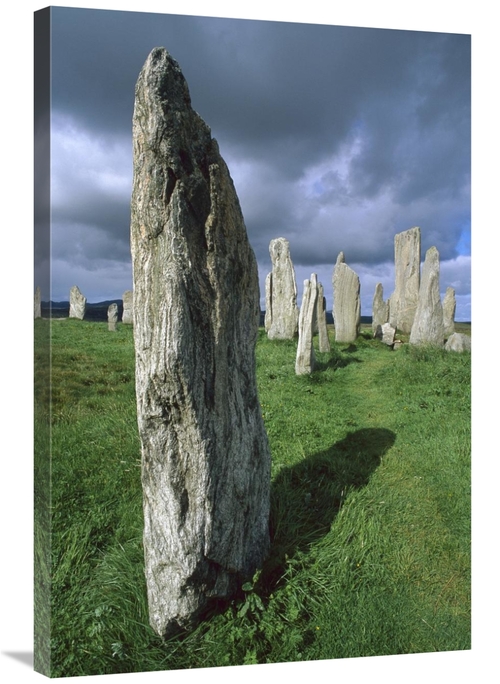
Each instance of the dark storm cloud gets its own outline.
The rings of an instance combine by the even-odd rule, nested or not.
[[[305,269],[333,264],[339,251],[344,251],[349,262],[375,267],[393,260],[393,235],[414,225],[422,226],[423,250],[435,243],[444,259],[455,259],[470,230],[470,36],[464,35],[153,14],[53,8],[53,132],[59,165],[53,172],[59,190],[53,210],[60,235],[70,236],[60,244],[60,260],[71,259],[71,232],[78,232],[82,259],[87,258],[90,270],[98,252],[115,241],[116,260],[127,260],[131,161],[131,127],[135,81],[151,48],[163,45],[179,63],[189,85],[193,106],[212,129],[235,182],[250,238],[263,275],[269,265],[268,241],[281,235],[290,239],[294,264]],[[86,243],[84,225],[95,244]]]

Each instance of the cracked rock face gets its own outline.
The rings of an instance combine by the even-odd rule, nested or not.
[[[85,315],[86,309],[86,304],[87,300],[85,296],[80,292],[79,288],[75,284],[70,290],[70,304],[69,317],[78,319],[83,320]]]
[[[439,277],[440,268],[438,251],[434,246],[427,250],[422,271],[422,275],[417,306],[409,340],[410,344],[421,345],[430,345],[440,347],[444,347],[444,332],[443,309],[440,296]]]
[[[179,628],[191,628],[214,603],[231,597],[239,585],[260,567],[269,550],[270,453],[256,388],[255,349],[260,314],[257,263],[247,237],[238,199],[229,172],[207,125],[192,108],[187,84],[176,61],[162,48],[152,50],[137,80],[133,121],[134,175],[131,209],[131,247],[133,264],[137,413],[142,452],[145,566],[151,626],[163,637]]]
[[[333,275],[334,304],[333,311],[335,334],[335,338],[337,342],[345,343],[354,342],[360,333],[360,314],[361,310],[360,299],[360,283],[358,275],[345,263],[345,258],[343,252],[339,252]]]
[[[265,326],[269,339],[294,339],[298,333],[299,310],[297,304],[297,290],[294,266],[291,259],[289,241],[282,237],[271,240],[269,250],[272,263],[272,270],[266,280],[266,319]]]
[[[419,227],[415,227],[395,235],[394,241],[395,247],[395,289],[390,298],[389,308],[390,322],[391,326],[407,334],[411,332],[412,327],[416,312],[419,294],[420,280],[421,233]]]
[[[318,294],[317,274],[312,274],[310,280],[305,280],[299,318],[299,333],[295,369],[296,375],[309,374],[314,370],[315,362],[315,356],[313,342],[313,330],[316,313]]]

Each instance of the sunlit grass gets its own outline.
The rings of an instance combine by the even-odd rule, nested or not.
[[[261,330],[256,351],[260,401],[272,452],[271,553],[262,570],[227,609],[212,616],[191,633],[164,643],[149,628],[142,554],[142,496],[140,480],[140,452],[135,411],[132,327],[120,325],[117,333],[109,333],[105,323],[63,320],[52,323],[52,527],[52,676],[62,676],[463,649],[470,648],[470,355],[404,347],[395,353],[363,332],[354,345],[332,345],[330,354],[317,354],[317,370],[310,376],[294,375],[296,342],[270,342]]]

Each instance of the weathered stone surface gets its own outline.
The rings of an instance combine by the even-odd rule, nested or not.
[[[303,294],[299,317],[299,335],[296,359],[295,369],[296,375],[309,374],[314,370],[315,360],[315,356],[313,342],[313,327],[318,295],[318,287],[316,274],[312,274],[310,280],[304,280],[304,285]]]
[[[271,299],[272,285],[272,272],[267,274],[265,284],[265,295],[266,307],[265,312],[264,325],[266,333],[268,333],[271,326],[272,318],[272,303]]]
[[[76,285],[70,289],[70,302],[69,317],[83,320],[85,315],[87,299],[80,291]]]
[[[396,350],[402,347],[403,346],[403,342],[400,340],[395,340],[393,346],[393,350]]]
[[[374,337],[381,340],[385,344],[389,346],[393,346],[394,345],[396,330],[390,325],[391,324],[387,322],[381,325],[379,324],[375,333]]]
[[[34,317],[35,319],[40,318],[42,317],[41,310],[41,291],[39,286],[37,286],[35,291],[34,300]]]
[[[331,348],[328,335],[326,316],[326,299],[324,296],[324,289],[322,284],[318,282],[318,294],[316,310],[316,317],[318,332],[318,337],[319,351],[322,353],[329,352]]]
[[[460,352],[471,351],[471,337],[467,335],[459,333],[453,333],[448,339],[445,345],[445,349],[449,351]]]
[[[443,347],[444,343],[443,309],[440,297],[439,282],[439,252],[434,246],[427,251],[423,267],[417,307],[409,341],[411,344]]]
[[[344,252],[340,252],[337,259],[333,274],[333,282],[334,302],[333,313],[336,341],[342,343],[355,341],[359,334],[360,330],[360,284],[359,277],[345,262]]]
[[[118,316],[118,306],[116,303],[112,303],[108,308],[107,312],[108,328],[109,331],[115,332],[117,328]]]
[[[122,297],[123,305],[122,322],[125,324],[133,324],[133,291],[128,290],[123,293]]]
[[[383,287],[380,282],[376,286],[372,306],[372,329],[374,336],[377,336],[378,328],[389,321],[389,301],[384,301],[383,296]]]
[[[450,337],[455,331],[455,321],[456,303],[455,290],[448,286],[443,301],[443,310],[444,332],[445,339]]]
[[[131,245],[134,279],[134,329],[138,426],[142,450],[145,569],[151,625],[160,636],[193,625],[212,604],[231,597],[242,580],[252,576],[269,551],[270,453],[256,389],[255,350],[260,314],[257,263],[247,237],[240,206],[229,172],[207,125],[192,108],[187,84],[176,61],[162,48],[153,49],[137,80],[133,121],[134,176],[131,209]]]
[[[297,291],[294,267],[291,259],[289,241],[281,237],[270,241],[269,249],[272,263],[272,269],[270,283],[270,319],[268,333],[269,339],[293,339],[298,334],[298,323],[299,311],[297,305]]]
[[[410,334],[415,316],[419,294],[420,280],[421,236],[420,227],[414,227],[408,230],[395,235],[394,241],[395,245],[395,289],[389,300],[389,321],[391,325],[406,334]]]

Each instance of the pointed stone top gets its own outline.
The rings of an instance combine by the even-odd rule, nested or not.
[[[425,260],[431,260],[437,262],[439,262],[439,253],[436,247],[435,246],[431,246],[427,251],[425,256]]]
[[[338,256],[337,259],[336,264],[345,263],[345,257],[343,251],[341,251]]]

